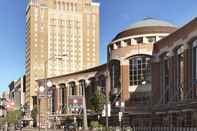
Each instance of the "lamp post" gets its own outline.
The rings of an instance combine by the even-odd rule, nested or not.
[[[52,82],[51,81],[47,81],[46,85],[44,86],[42,85],[38,87],[38,90],[36,87],[35,92],[37,92],[38,99],[39,111],[39,129],[38,127],[39,131],[40,131],[40,122],[41,118],[40,120],[41,116],[41,98],[47,98],[48,101],[48,95],[49,88],[53,87],[52,86]],[[48,109],[48,104],[47,106],[47,111]],[[47,95],[45,94],[46,92],[47,94]],[[47,128],[46,129],[47,131]]]
[[[86,104],[86,100],[85,96],[86,96],[85,92],[85,88],[87,88],[87,84],[88,86],[90,82],[91,81],[87,80],[85,81],[84,81],[82,85],[83,90],[82,94],[83,92],[83,124],[84,130],[87,130],[88,129],[87,118],[87,113]]]
[[[119,113],[119,121],[121,130],[123,131],[123,123],[122,125],[123,119],[122,118],[124,113],[125,105],[125,103],[123,102],[117,101],[115,104],[116,107],[120,108]]]
[[[49,89],[47,89],[52,87],[52,83],[48,81],[47,83],[47,75],[48,77],[47,69],[47,65],[50,60],[62,60],[63,62],[63,57],[68,56],[64,54],[62,55],[60,55],[53,57],[48,58],[44,63],[44,87],[46,87],[46,91],[48,95]],[[49,101],[48,97],[49,99],[51,95],[48,96],[47,94],[47,110],[46,114],[47,112],[46,118],[47,116],[47,120],[46,123],[48,120],[48,106],[49,102],[48,99]],[[45,126],[46,131],[48,127],[47,126],[49,125]]]
[[[40,87],[35,89],[35,91],[37,94],[38,103],[39,109],[39,113],[38,120],[39,118],[38,122],[39,121],[38,131],[40,131],[40,116],[41,118],[40,113],[41,115],[40,109],[41,105],[40,107],[40,93],[44,91],[44,87],[42,86]]]
[[[42,97],[47,99],[48,101],[48,97],[50,97],[49,93],[50,89],[51,87],[52,89],[52,82],[51,81],[47,81],[45,86],[43,86],[41,85],[38,90],[38,95],[39,109],[39,131],[40,131],[40,119],[41,107],[40,109],[41,105],[40,102]],[[47,104],[46,107],[47,105],[46,118],[47,119],[46,122],[48,119],[48,102],[47,100]],[[45,130],[49,129],[48,128],[47,126],[49,125],[45,125]]]

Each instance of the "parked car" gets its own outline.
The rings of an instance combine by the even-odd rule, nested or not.
[[[76,124],[72,123],[65,123],[64,126],[64,131],[75,131],[76,127]]]
[[[15,126],[15,130],[21,130],[23,127],[23,121],[18,122]]]

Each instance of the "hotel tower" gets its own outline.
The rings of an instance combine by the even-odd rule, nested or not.
[[[31,0],[27,3],[26,16],[26,95],[25,99],[27,104],[29,105],[31,110],[33,107],[33,101],[32,97],[36,95],[35,90],[37,85],[35,80],[40,79],[46,77],[51,77],[74,72],[82,70],[93,67],[99,64],[99,4],[91,1],[92,0]]]

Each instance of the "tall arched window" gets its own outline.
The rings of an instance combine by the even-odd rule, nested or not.
[[[61,83],[63,84],[58,85],[60,86],[59,91],[60,89],[60,104],[61,108],[61,112],[62,114],[64,110],[65,100],[65,84]]]
[[[182,100],[184,98],[184,94],[183,90],[184,86],[184,74],[185,76],[184,69],[184,46],[179,47],[176,51],[176,59],[177,57],[176,62],[177,78],[177,83],[178,95],[178,99]]]
[[[197,94],[196,93],[197,88],[196,90],[195,86],[196,88],[197,76],[197,40],[195,40],[192,44],[192,89],[193,87],[192,93],[195,98]]]
[[[74,81],[70,82],[69,83],[69,94],[70,96],[77,95],[76,90],[76,85]]]
[[[196,81],[197,77],[197,67],[196,69],[197,63],[197,40],[195,40],[192,45],[193,49],[193,77]]]
[[[161,68],[161,78],[162,76],[161,83],[162,87],[161,89],[161,93],[163,97],[162,102],[164,104],[168,103],[170,99],[169,92],[170,92],[169,89],[169,81],[170,83],[169,78],[169,60],[168,53],[165,53],[161,58],[161,66],[160,64]]]
[[[120,75],[120,61],[118,60],[111,60],[110,63],[110,71],[111,69],[110,73],[111,79],[112,84],[111,82],[112,88],[119,88],[120,84],[120,77],[119,79]]]
[[[151,80],[150,79],[151,68],[150,64],[151,56],[147,55],[136,55],[138,56],[134,56],[129,59],[129,78],[130,86],[142,85],[143,81]]]

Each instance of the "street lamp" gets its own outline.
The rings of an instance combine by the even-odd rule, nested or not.
[[[61,55],[59,55],[54,57],[54,56],[47,59],[44,63],[44,81],[43,79],[44,83],[44,86],[42,86],[41,90],[44,91],[46,86],[46,90],[47,94],[48,94],[50,90],[47,88],[51,88],[52,86],[52,82],[51,81],[47,81],[47,75],[48,77],[47,70],[47,65],[50,60],[63,60],[63,57],[68,56],[65,54]],[[48,97],[49,99],[51,95],[47,95],[47,111],[48,109],[48,103],[49,105]],[[46,131],[48,127],[46,125],[45,129],[46,127]],[[47,114],[47,120],[48,118],[48,112]]]
[[[117,101],[115,104],[116,107],[120,108],[119,113],[119,121],[121,130],[123,131],[123,123],[122,125],[123,119],[122,119],[124,112],[125,106],[125,102],[123,102]]]
[[[44,97],[48,98],[48,92],[50,87],[51,89],[52,85],[52,82],[51,81],[47,81],[46,85],[46,89],[45,86],[41,85],[37,88],[36,87],[35,92],[37,92],[38,99],[39,109],[39,129],[38,127],[39,131],[40,131],[40,116],[41,118],[40,114],[41,116],[41,112],[40,109],[41,111],[41,106],[40,102],[42,97]],[[47,95],[45,94],[46,92],[47,94]],[[47,109],[48,111],[48,108]]]
[[[88,86],[90,84],[90,80],[85,80],[84,82],[83,80],[83,85],[82,86],[83,90],[82,94],[83,92],[83,122],[84,130],[87,130],[88,129],[87,118],[87,113],[86,104],[86,100],[85,95],[86,97],[85,90],[87,88],[87,84]]]
[[[39,123],[38,130],[40,131],[40,96],[39,96],[42,91],[43,94],[44,89],[43,91],[43,87],[38,87],[40,88],[35,88],[35,91],[37,94],[38,99],[37,97],[38,101],[39,111],[39,121],[38,119]]]

